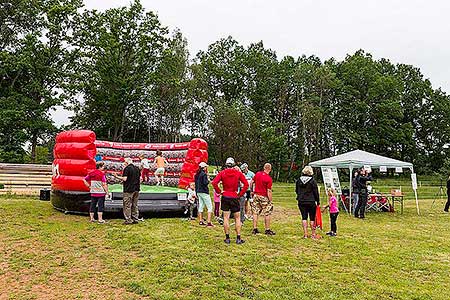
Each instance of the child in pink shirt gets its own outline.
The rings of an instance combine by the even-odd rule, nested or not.
[[[329,207],[330,217],[331,227],[331,231],[326,233],[327,235],[332,236],[336,236],[337,234],[337,225],[336,223],[339,212],[338,203],[336,196],[336,193],[334,189],[328,189],[327,193],[329,198],[329,204],[322,209],[324,210]]]
[[[218,194],[214,189],[213,193],[214,205],[214,214],[217,219],[219,217],[220,203],[220,194]]]

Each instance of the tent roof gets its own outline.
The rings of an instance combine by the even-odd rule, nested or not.
[[[379,155],[360,150],[355,150],[343,154],[328,158],[313,162],[312,161],[309,165],[313,167],[321,167],[323,166],[343,168],[354,168],[364,166],[370,166],[375,168],[379,168],[380,166],[384,166],[392,168],[397,167],[408,168],[412,169],[413,165],[412,163],[405,162],[393,159]]]

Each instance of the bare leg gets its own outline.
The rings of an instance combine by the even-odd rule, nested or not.
[[[161,176],[161,185],[164,186],[164,176]]]
[[[98,212],[98,221],[103,221],[103,217],[101,216],[103,216],[103,212]]]
[[[209,225],[211,222],[211,218],[212,212],[208,212],[207,215],[207,221]]]
[[[253,214],[253,229],[257,229],[258,216],[257,214]]]
[[[199,223],[202,223],[203,221],[203,214],[202,216],[203,213],[199,211],[198,214],[199,219]]]
[[[230,213],[228,210],[227,212],[223,212],[223,217],[224,233],[227,235],[229,235],[229,231],[230,227],[229,223]]]
[[[89,213],[90,217],[90,221],[95,221],[94,214],[95,213]]]
[[[264,217],[265,224],[265,228],[266,230],[270,229],[270,225],[271,217],[270,215]]]
[[[312,236],[310,237],[314,238],[316,237],[315,228],[315,223],[314,221],[310,221],[310,225],[312,233]]]
[[[307,226],[308,228],[307,220],[302,220],[302,223],[304,234],[305,239],[308,235],[308,233]]]
[[[234,212],[235,224],[235,230],[237,235],[240,236],[241,228],[242,224],[241,223],[240,216],[240,212],[236,212],[235,214]]]

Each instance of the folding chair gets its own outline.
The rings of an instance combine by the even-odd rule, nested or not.
[[[378,202],[377,197],[378,199],[378,196],[374,194],[370,194],[372,195],[369,195],[367,204],[366,209],[366,211],[374,210],[375,211],[379,211]]]
[[[380,211],[389,212],[391,208],[387,197],[383,195],[379,197],[378,196],[377,202],[378,200],[378,207]]]

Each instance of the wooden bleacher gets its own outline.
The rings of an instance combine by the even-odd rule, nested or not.
[[[39,190],[46,188],[51,189],[52,165],[15,164],[8,164],[0,163],[0,185],[4,185],[4,189],[0,189],[0,194],[6,194],[35,195],[39,194]]]

